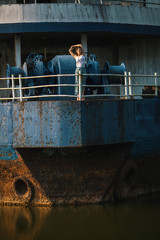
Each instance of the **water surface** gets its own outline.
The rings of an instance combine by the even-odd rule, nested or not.
[[[34,207],[30,208],[22,207],[18,207],[0,206],[0,240],[47,240],[54,239],[58,240],[63,239],[93,240],[97,239],[101,240],[102,239],[115,240],[119,239],[128,240],[160,240],[160,194],[148,197],[129,200],[115,203],[111,203],[103,205],[95,205],[72,207],[57,207],[53,208],[43,207]]]

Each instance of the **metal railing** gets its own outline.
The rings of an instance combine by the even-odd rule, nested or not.
[[[116,74],[83,74],[79,73],[78,75],[74,74],[68,74],[50,75],[40,76],[22,77],[20,74],[17,78],[12,75],[10,78],[0,78],[0,83],[4,81],[7,83],[6,86],[0,88],[0,100],[3,101],[8,100],[14,101],[16,100],[21,101],[25,100],[34,99],[38,100],[39,98],[43,99],[45,98],[49,99],[50,98],[55,99],[60,97],[65,100],[66,98],[73,99],[77,98],[78,102],[85,99],[96,98],[102,98],[128,99],[132,98],[133,99],[138,97],[142,98],[147,97],[154,97],[160,95],[160,75],[155,74],[153,75],[141,75],[131,74],[131,72],[124,72],[124,75]],[[46,84],[38,85],[35,84],[31,86],[24,86],[24,81],[28,81],[31,79],[34,81],[38,79],[38,81],[45,78],[57,78],[61,80],[64,77],[68,79],[72,77],[77,77],[78,76],[79,80],[79,84],[71,83],[61,83],[61,81],[55,84]],[[88,76],[93,77],[91,76],[97,77],[101,80],[103,77],[103,82],[107,82],[104,84],[83,84],[84,75],[86,79]],[[34,92],[34,95],[32,90],[47,89],[51,88],[53,89],[48,94],[44,93]],[[121,83],[117,84],[108,81],[109,79],[114,77],[121,79]],[[94,89],[94,91],[87,93],[89,92],[83,94],[83,89],[87,89],[91,90]],[[58,88],[61,90],[65,87],[66,88],[65,93],[60,93],[64,91],[53,91]],[[74,92],[75,87],[78,87],[78,95],[75,95]],[[67,94],[68,88],[72,88],[72,93]],[[31,91],[29,95],[25,93],[26,90]],[[97,92],[99,93],[95,93],[95,88]],[[16,84],[18,80],[18,85]],[[102,91],[97,91],[100,89]]]

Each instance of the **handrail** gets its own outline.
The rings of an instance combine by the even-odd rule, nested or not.
[[[12,76],[8,78],[0,78],[0,81],[6,81],[10,80],[10,86],[6,87],[0,87],[0,93],[5,90],[5,92],[9,91],[11,96],[5,97],[7,96],[1,97],[0,96],[0,100],[13,100],[13,101],[17,100],[22,101],[25,99],[54,98],[54,99],[59,98],[77,98],[80,102],[84,98],[96,98],[94,97],[102,98],[100,97],[107,98],[111,98],[109,97],[128,99],[133,98],[138,96],[140,97],[159,96],[160,92],[160,76],[155,73],[152,75],[131,74],[131,72],[124,72],[124,76],[123,74],[82,74],[81,73],[77,74],[65,74],[51,75],[37,76],[21,77],[21,74],[17,77]],[[79,76],[79,84],[69,83],[45,84],[38,85],[34,84],[33,86],[23,86],[23,81],[28,79],[32,79],[34,83],[34,81],[39,80],[45,78],[52,78],[74,77]],[[79,89],[79,95],[78,99],[76,94],[66,94],[56,93],[52,92],[48,94],[39,94],[25,95],[24,92],[26,90],[53,88],[61,87],[59,88],[68,87],[72,87],[73,90],[76,85]],[[93,76],[102,78],[103,77],[108,80],[112,77],[119,77],[124,82],[119,84],[113,83],[108,82],[103,84],[83,84],[82,78],[83,76],[87,77],[88,76]],[[103,93],[82,94],[82,88],[89,88],[87,89],[97,88],[97,90],[103,88]],[[145,82],[143,83],[140,81],[135,83],[135,79],[139,79],[145,78]],[[139,89],[140,93],[134,92],[135,87]],[[110,90],[117,88],[119,91],[118,93]],[[19,82],[18,86],[15,86],[15,80],[18,80]],[[148,82],[149,78],[153,81]],[[122,92],[119,90],[123,90]],[[19,92],[17,95],[17,91]]]

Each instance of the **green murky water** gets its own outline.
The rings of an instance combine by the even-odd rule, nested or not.
[[[153,196],[110,204],[100,205],[94,205],[74,207],[58,207],[54,208],[42,207],[32,207],[32,208],[1,206],[0,209],[0,240],[33,240],[47,240],[54,239],[58,240],[63,239],[72,240],[70,239],[92,240],[96,239],[103,240],[101,239],[116,240],[160,240],[160,195]]]

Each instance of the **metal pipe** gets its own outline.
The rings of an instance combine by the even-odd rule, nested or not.
[[[14,89],[15,89],[14,79],[14,75],[13,74],[11,75],[12,79],[12,98],[14,102],[15,100],[15,93]]]
[[[155,71],[155,95],[158,96],[158,92],[157,81],[157,73]]]
[[[129,96],[132,96],[132,87],[131,76],[131,72],[129,72],[128,74],[129,78],[128,76],[129,84]]]
[[[124,72],[124,76],[125,86],[125,98],[128,99],[128,85],[127,72]]]
[[[77,100],[81,101],[82,99],[82,84],[81,86],[82,82],[82,76],[80,70],[79,72],[79,99]]]
[[[22,82],[21,75],[19,75],[19,87],[20,97],[20,101],[22,101],[23,94],[22,93]]]

